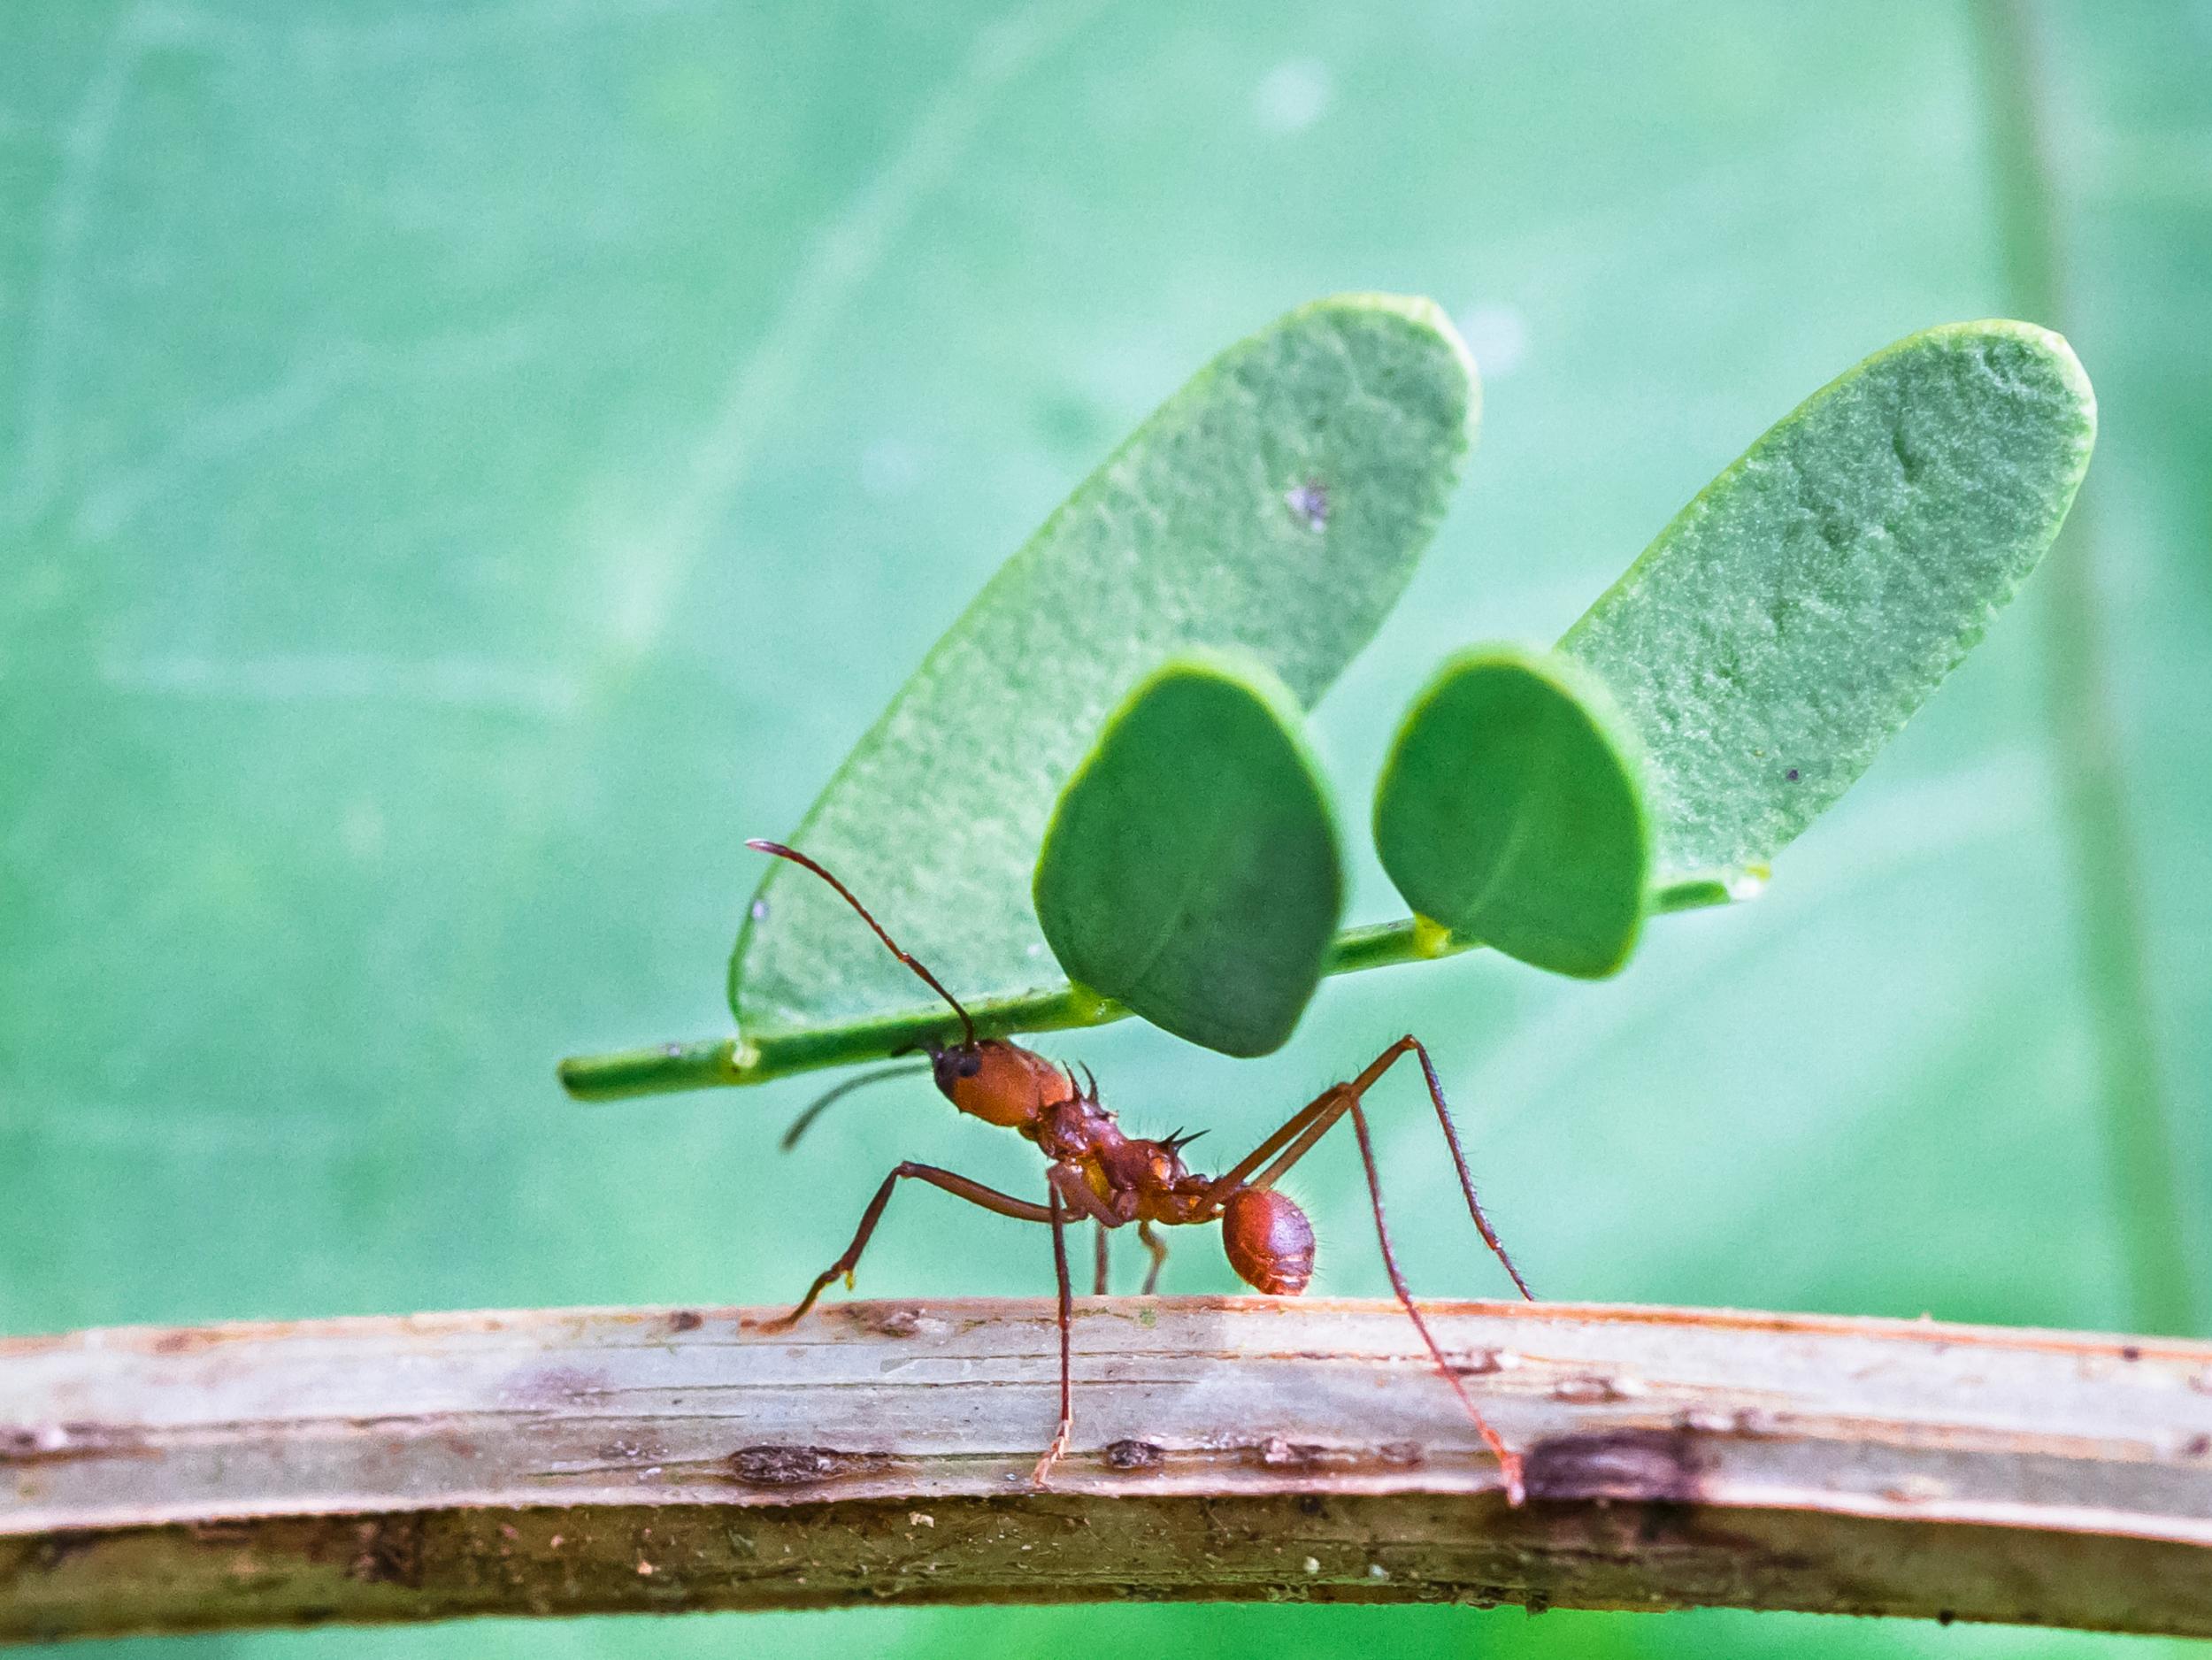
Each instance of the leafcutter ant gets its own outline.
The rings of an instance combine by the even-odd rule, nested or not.
[[[1021,1134],[1048,1160],[1045,1203],[1018,1198],[945,1169],[911,1161],[899,1164],[877,1189],[844,1253],[817,1278],[797,1306],[764,1328],[786,1330],[807,1313],[829,1285],[851,1276],[897,1185],[906,1178],[923,1181],[999,1215],[1051,1226],[1058,1295],[1060,1387],[1057,1432],[1032,1473],[1040,1487],[1068,1448],[1071,1426],[1071,1292],[1065,1232],[1070,1221],[1093,1220],[1103,1230],[1134,1224],[1153,1260],[1145,1290],[1151,1291],[1167,1252],[1156,1227],[1221,1223],[1225,1256],[1240,1279],[1265,1295],[1298,1295],[1311,1279],[1316,1241],[1307,1216],[1275,1184],[1340,1120],[1350,1118],[1366,1178],[1382,1258],[1396,1296],[1484,1441],[1498,1459],[1509,1503],[1525,1496],[1521,1461],[1487,1423],[1440,1347],[1409,1290],[1390,1242],[1363,1096],[1400,1058],[1417,1057],[1473,1221],[1525,1298],[1534,1298],[1481,1210],[1433,1064],[1425,1047],[1410,1034],[1388,1045],[1356,1079],[1329,1087],[1223,1174],[1211,1178],[1188,1171],[1179,1154],[1194,1135],[1151,1139],[1127,1135],[1100,1101],[1094,1081],[1006,1040],[979,1037],[966,1010],[924,964],[902,949],[845,885],[810,857],[776,842],[756,840],[749,847],[795,863],[827,882],[870,926],[895,956],[949,1003],[963,1025],[960,1042],[926,1046],[936,1087],[961,1111]],[[1102,1293],[1105,1235],[1099,1235]]]

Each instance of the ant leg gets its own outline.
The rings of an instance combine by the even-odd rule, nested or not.
[[[1379,1174],[1363,1111],[1356,1095],[1348,1103],[1369,1189],[1382,1258],[1394,1291],[1442,1374],[1470,1416],[1482,1439],[1499,1460],[1509,1505],[1519,1507],[1525,1496],[1521,1461],[1489,1425],[1458,1378],[1420,1313],[1400,1270],[1387,1233]]]
[[[1334,1087],[1298,1113],[1230,1172],[1215,1182],[1211,1194],[1220,1203],[1238,1186],[1269,1188],[1329,1131],[1351,1103],[1360,1100],[1390,1067],[1409,1052],[1417,1054],[1471,1216],[1480,1233],[1525,1300],[1534,1301],[1533,1294],[1489,1223],[1479,1204],[1458,1135],[1429,1054],[1417,1039],[1409,1034],[1388,1047],[1352,1082]],[[1253,1174],[1271,1156],[1265,1170]]]
[[[1236,1190],[1253,1184],[1248,1180],[1255,1170],[1293,1140],[1302,1137],[1300,1147],[1310,1146],[1317,1134],[1310,1133],[1314,1125],[1325,1116],[1332,1125],[1341,1113],[1346,1086],[1340,1084],[1332,1086],[1294,1114],[1242,1159],[1215,1180],[1207,1190],[1208,1201],[1216,1205],[1222,1203]],[[1294,1157],[1287,1161],[1278,1159],[1270,1181],[1295,1160]]]
[[[1066,1452],[1071,1433],[1071,1288],[1065,1241],[1065,1228],[1060,1189],[1056,1183],[1049,1187],[1048,1218],[1051,1225],[1058,1294],[1057,1318],[1060,1355],[1060,1399],[1058,1421],[1054,1440],[1033,1470],[1032,1483],[1039,1488],[1046,1487],[1050,1470]]]
[[[815,1098],[792,1122],[778,1142],[779,1151],[790,1152],[827,1108],[848,1095],[890,1079],[927,1072],[931,1069],[926,1064],[908,1066],[896,1064],[867,1072],[841,1082]]]
[[[1110,1295],[1109,1266],[1110,1263],[1110,1248],[1108,1230],[1102,1222],[1096,1225],[1094,1231],[1094,1295],[1102,1297]]]
[[[1440,1082],[1425,1046],[1409,1033],[1392,1048],[1402,1054],[1402,1046],[1409,1046],[1417,1055],[1471,1216],[1480,1233],[1526,1301],[1537,1300],[1489,1223],[1480,1205],[1452,1118],[1447,1106]]]
[[[1168,1255],[1168,1247],[1154,1230],[1151,1221],[1147,1219],[1139,1224],[1139,1238],[1151,1256],[1151,1263],[1142,1287],[1141,1295],[1150,1296],[1155,1294],[1156,1288]]]
[[[910,1178],[920,1180],[997,1214],[1025,1221],[1057,1223],[1057,1210],[1006,1195],[949,1171],[907,1161],[897,1166],[884,1180],[866,1209],[853,1240],[835,1263],[817,1278],[801,1302],[787,1315],[761,1323],[759,1329],[773,1332],[788,1329],[810,1310],[823,1292],[839,1278],[849,1280],[900,1180]]]

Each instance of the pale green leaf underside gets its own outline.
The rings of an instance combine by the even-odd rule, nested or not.
[[[1384,868],[1415,911],[1451,932],[1548,971],[1587,978],[1616,972],[1633,948],[1646,907],[1651,844],[1633,747],[1602,688],[1570,658],[1504,647],[1470,651],[1450,659],[1410,707],[1385,763],[1374,803],[1374,835]]]
[[[1144,423],[992,579],[844,763],[789,841],[828,865],[958,994],[980,1000],[1063,984],[1032,913],[1027,883],[1056,796],[1112,708],[1144,676],[1173,654],[1201,647],[1248,651],[1309,707],[1370,638],[1404,587],[1448,501],[1470,442],[1477,402],[1471,364],[1443,315],[1427,301],[1353,295],[1305,306],[1225,352]],[[767,875],[732,961],[731,1003],[749,1039],[927,1006],[928,997],[834,896],[803,872],[778,867]]]
[[[1763,865],[1840,795],[1981,634],[2048,547],[2071,502],[2095,441],[2095,401],[2081,367],[2059,335],[2022,322],[1985,321],[1934,327],[1886,348],[1814,395],[1704,489],[1561,642],[1562,649],[1599,672],[1644,746],[1661,876]]]
[[[1045,839],[1033,884],[1036,912],[1056,957],[1073,979],[1181,1038],[1235,1057],[1267,1054],[1286,1041],[1317,986],[1343,910],[1341,857],[1326,785],[1300,733],[1300,706],[1279,680],[1248,657],[1179,657],[1142,684],[1115,714],[1061,797]]]

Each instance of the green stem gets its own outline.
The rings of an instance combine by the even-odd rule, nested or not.
[[[2093,536],[2093,486],[2077,501],[2058,544],[2045,561],[2043,665],[2064,839],[2078,891],[2076,921],[2102,1096],[2104,1135],[2127,1262],[2135,1330],[2183,1332],[2193,1329],[2194,1280],[2185,1245],[2178,1172],[2152,1011],[2142,903],[2105,647]],[[1982,0],[1977,10],[1990,95],[1999,226],[2008,279],[2024,315],[2054,328],[2065,327],[2065,279],[2035,20],[2027,0]]]
[[[579,1101],[599,1102],[715,1087],[751,1085],[813,1070],[861,1063],[959,1040],[962,1027],[950,1011],[922,1009],[777,1034],[751,1042],[733,1038],[669,1043],[564,1060],[557,1070],[564,1089]],[[967,1004],[979,1034],[990,1037],[1096,1026],[1128,1018],[1126,1007],[1079,987],[1070,986]],[[1480,948],[1479,941],[1456,939],[1417,918],[1346,930],[1334,941],[1324,972],[1333,975],[1446,957]],[[1655,892],[1650,908],[1655,914],[1724,904],[1754,896],[1764,878],[1759,871],[1727,877],[1700,877],[1677,881]]]

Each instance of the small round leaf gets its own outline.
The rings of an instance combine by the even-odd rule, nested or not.
[[[1299,732],[1300,705],[1278,677],[1256,660],[1210,654],[1174,658],[1141,684],[1115,713],[1060,796],[1044,839],[1033,894],[1045,938],[1069,977],[1187,1040],[1234,1057],[1264,1055],[1285,1042],[1317,987],[1341,912],[1343,884],[1338,841],[1325,782]]]
[[[1587,979],[1611,974],[1627,960],[1644,916],[1652,843],[1632,750],[1601,688],[1570,661],[1553,655],[1492,648],[1450,659],[1409,709],[1382,772],[1375,803],[1374,834],[1384,867],[1417,913],[1535,966]]]

